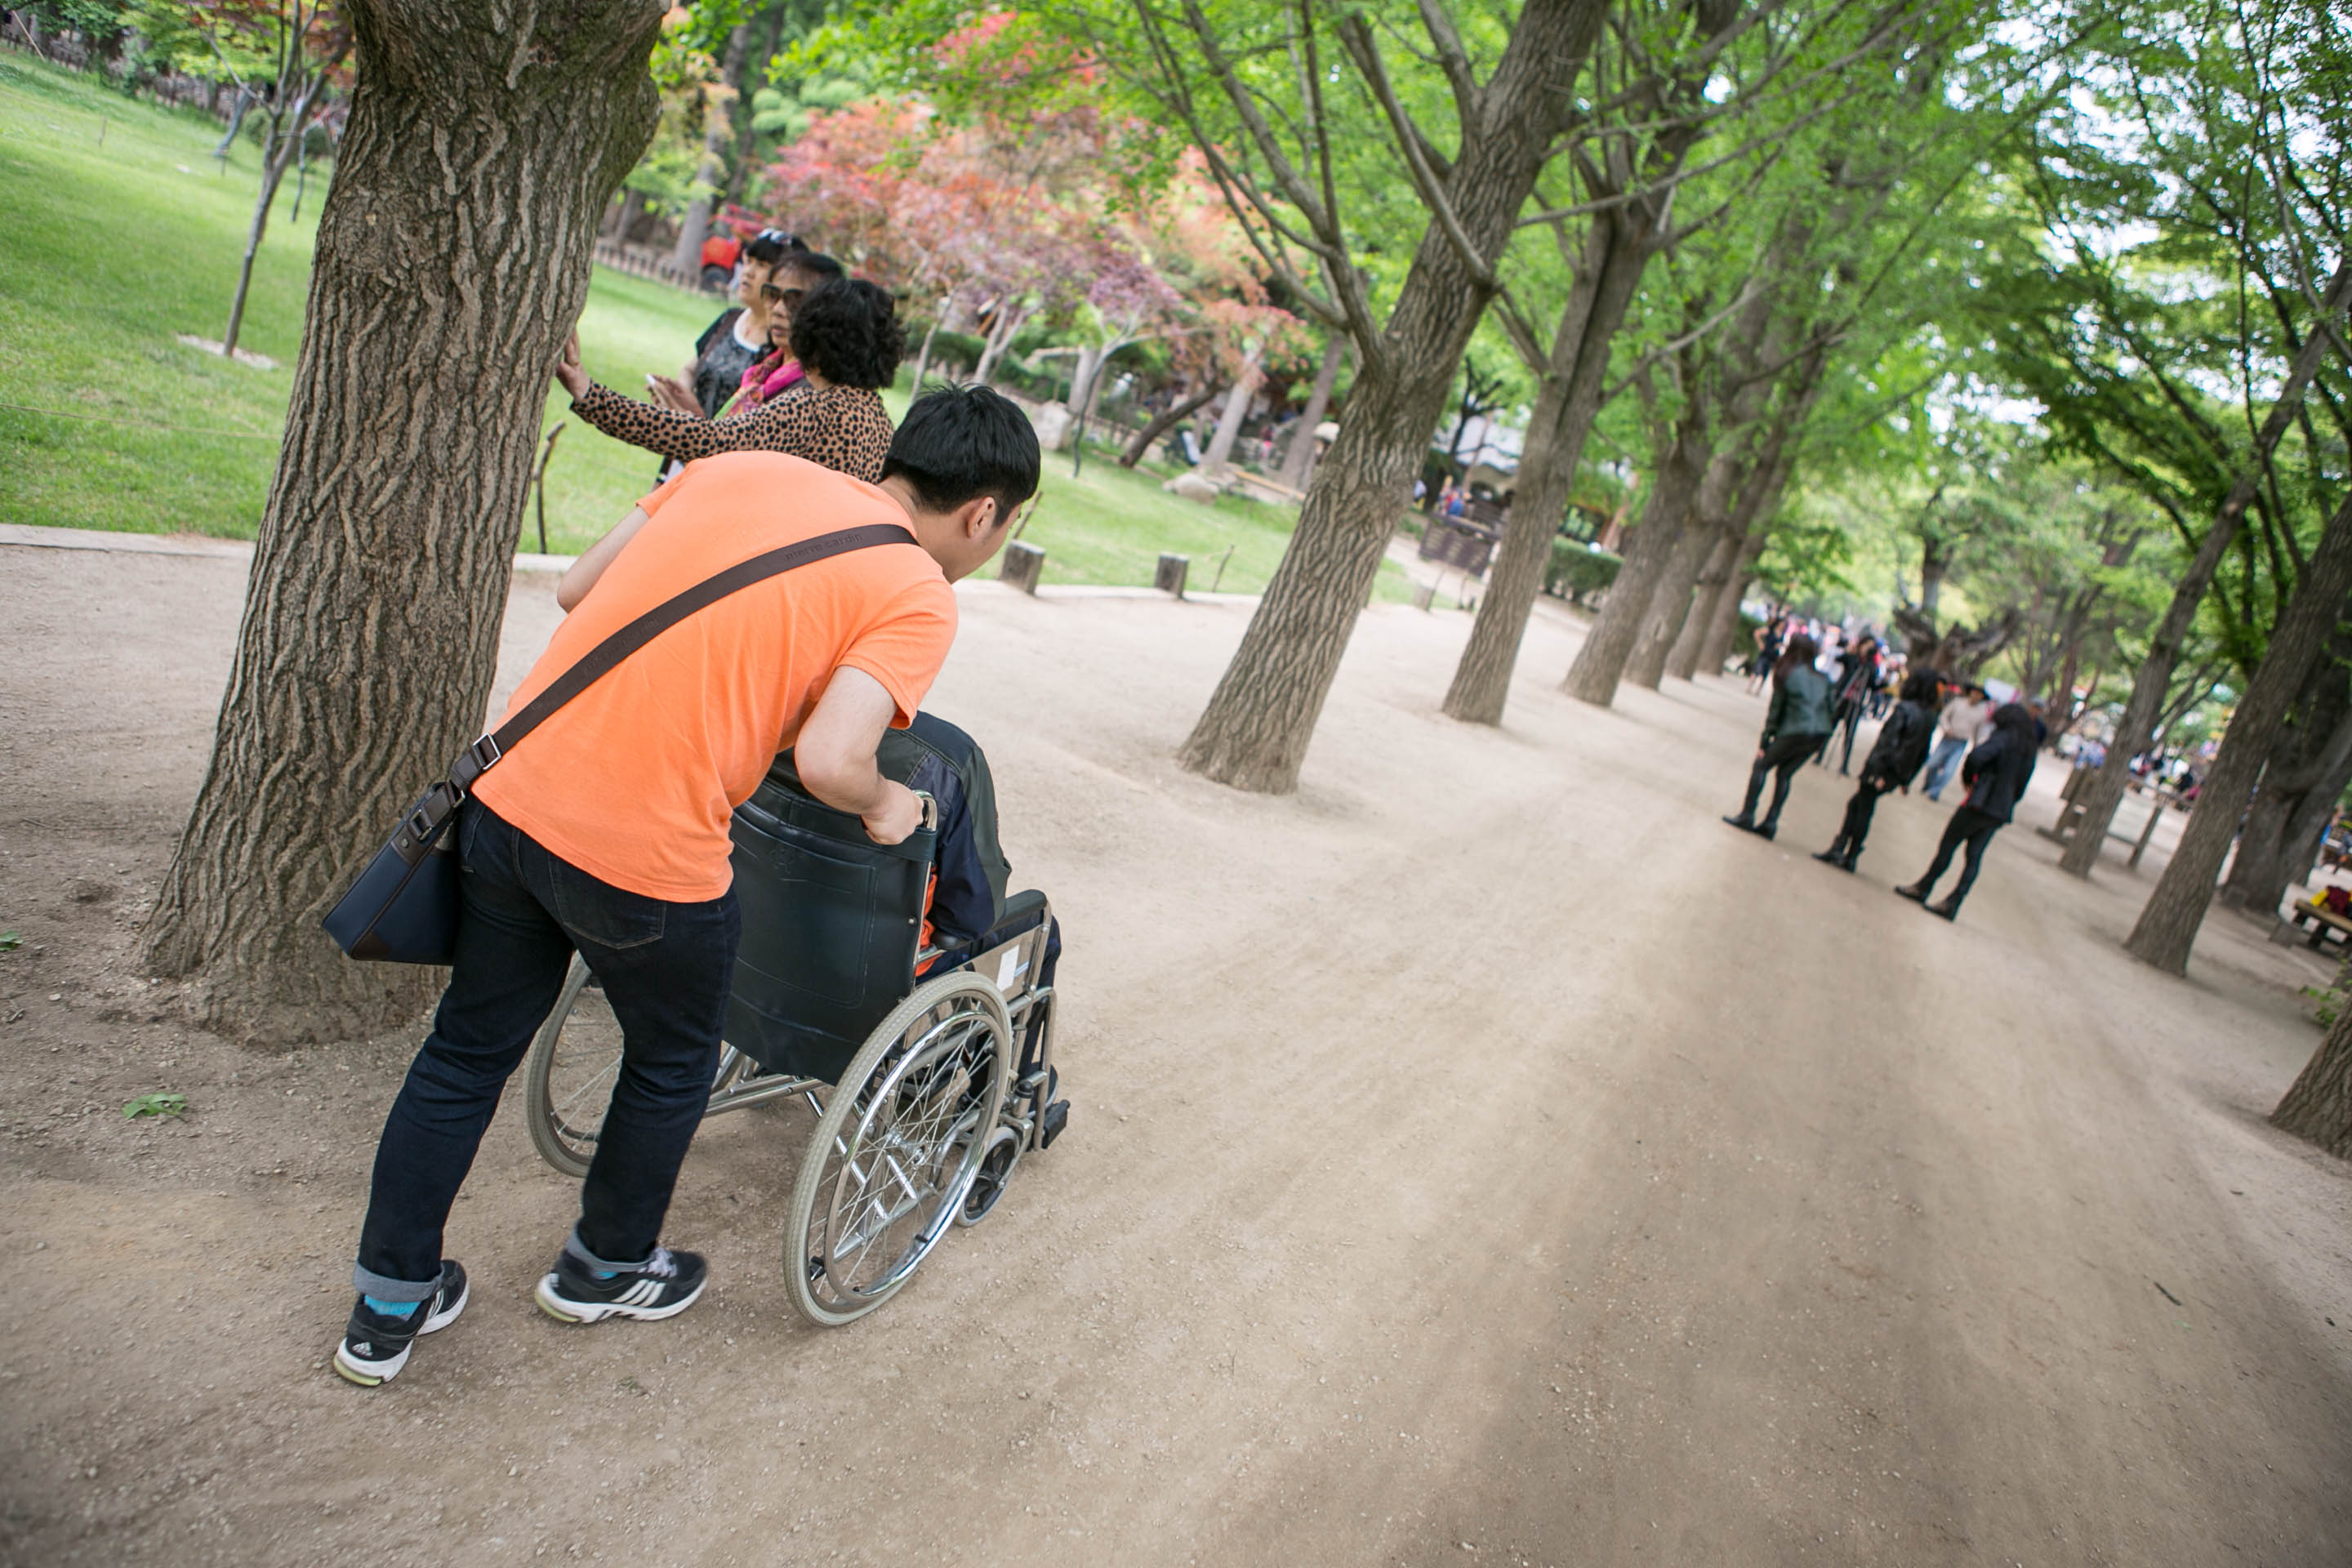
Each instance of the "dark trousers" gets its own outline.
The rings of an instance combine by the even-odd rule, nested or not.
[[[391,1109],[378,1148],[354,1277],[361,1290],[391,1300],[425,1299],[438,1277],[446,1221],[506,1084],[553,1004],[575,948],[596,976],[624,1033],[624,1059],[583,1192],[581,1217],[571,1246],[602,1267],[631,1267],[653,1254],[679,1169],[702,1117],[715,1072],[740,927],[734,894],[700,903],[671,903],[617,889],[563,861],[476,801],[466,804],[457,823],[461,909],[454,966],[434,1023]]]
[[[1752,822],[1768,774],[1778,774],[1769,812],[1759,826],[1775,826],[1791,786],[1792,778],[1810,753],[1823,742],[1826,737],[1814,734],[1780,736],[1758,756],[1753,765],[1739,817]]]
[[[1978,875],[1983,855],[1991,838],[2004,824],[2002,820],[1965,805],[1956,809],[1945,831],[1933,863],[1917,886],[1931,894],[1934,884],[1949,867],[1956,849],[1965,847],[1965,858],[1961,873],[1947,901],[1956,908],[1967,895]]]
[[[1840,835],[1848,855],[1858,855],[1865,843],[1879,799],[1895,787],[1891,782],[1865,775],[1847,805]]]

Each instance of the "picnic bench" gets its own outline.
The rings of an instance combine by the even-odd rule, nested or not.
[[[1472,576],[1483,576],[1502,531],[1499,524],[1486,525],[1468,519],[1432,516],[1426,520],[1419,551],[1420,559],[1459,569]]]
[[[2339,913],[2314,899],[2305,899],[2291,905],[2289,916],[2276,920],[2270,940],[2285,946],[2301,940],[2314,951],[2345,951],[2352,947],[2352,916]]]

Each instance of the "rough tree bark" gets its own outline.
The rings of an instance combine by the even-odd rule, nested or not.
[[[1734,526],[1719,531],[1697,577],[1688,612],[1666,659],[1665,673],[1677,679],[1692,680],[1697,670],[1701,647],[1713,626],[1714,616],[1745,542],[1744,532]]]
[[[1753,657],[1754,647],[1739,640],[1740,607],[1757,579],[1756,565],[1769,542],[1769,528],[1753,528],[1740,547],[1736,563],[1727,579],[1725,588],[1708,614],[1699,647],[1697,667],[1711,674],[1720,673],[1737,647],[1743,658]]]
[[[2352,494],[2332,516],[2233,715],[2181,840],[2125,945],[2136,957],[2169,973],[2183,974],[2196,934],[2214,894],[2215,883],[2277,731],[2313,665],[2327,647],[2352,601]]]
[[[2271,1121],[2282,1130],[2314,1143],[2338,1158],[2352,1159],[2352,1005],[2339,1012],[2319,1048],[2272,1114]]]
[[[2267,915],[2276,910],[2289,884],[2307,873],[2312,860],[2301,852],[2303,837],[2315,817],[2324,830],[2325,820],[2352,776],[2352,626],[2340,626],[2327,647],[2314,663],[2264,764],[2220,896],[2221,902]]]
[[[1745,480],[1725,529],[1720,570],[1714,562],[1701,575],[1699,594],[1669,659],[1666,673],[1688,681],[1700,670],[1719,675],[1738,624],[1738,606],[1766,543],[1769,524],[1793,471],[1800,439],[1820,394],[1829,356],[1825,345],[1810,353],[1799,372],[1798,388],[1792,405],[1772,425],[1745,472]]]
[[[1279,478],[1282,484],[1294,490],[1304,489],[1314,458],[1316,443],[1315,431],[1326,416],[1348,346],[1346,334],[1334,331],[1327,341],[1323,360],[1286,456]]]
[[[1440,183],[1455,233],[1431,223],[1383,328],[1372,342],[1358,341],[1359,369],[1335,444],[1311,484],[1297,528],[1235,655],[1181,753],[1181,764],[1216,781],[1250,790],[1286,793],[1294,788],[1314,727],[1399,515],[1409,506],[1412,480],[1446,399],[1456,363],[1496,285],[1492,270],[1543,165],[1608,6],[1603,0],[1527,0],[1494,73],[1483,88],[1463,90],[1466,127],[1456,160]]]
[[[1563,682],[1563,689],[1581,700],[1609,707],[1658,586],[1680,539],[1679,520],[1689,512],[1712,458],[1712,440],[1706,425],[1703,400],[1694,399],[1673,426],[1644,505],[1643,517],[1601,612]]]
[[[1656,241],[1668,202],[1652,196],[1595,217],[1585,237],[1573,289],[1556,329],[1526,436],[1512,514],[1490,567],[1488,584],[1443,707],[1448,716],[1468,722],[1499,724],[1524,631],[1543,583],[1559,519],[1565,515],[1591,431],[1601,409],[1611,351]]]
[[[231,1036],[291,1040],[352,1034],[408,1015],[430,996],[435,972],[344,961],[317,921],[400,811],[482,727],[550,368],[583,305],[600,209],[649,139],[658,103],[646,65],[664,10],[658,0],[587,0],[520,20],[488,0],[351,0],[358,72],[339,169],[321,221],[284,444],[265,511],[211,763],[150,922],[148,959],[160,973],[193,977],[202,1014]]]
[[[1690,513],[1685,516],[1652,595],[1648,612],[1637,632],[1634,646],[1627,659],[1622,679],[1642,688],[1655,691],[1664,679],[1666,662],[1690,615],[1697,579],[1706,559],[1727,531],[1720,520],[1724,502],[1704,479]]]
[[[2083,809],[2079,824],[2060,861],[2062,869],[2086,878],[2096,865],[2111,823],[2126,788],[2131,760],[2147,747],[2179,654],[2199,607],[2261,484],[2268,457],[2294,418],[2311,380],[2329,351],[2330,332],[2314,328],[2294,362],[2271,411],[2257,434],[2248,461],[2224,500],[2204,541],[2179,583],[2138,671],[2104,764],[2075,802]],[[2331,279],[2318,314],[2328,321],[2342,318],[2352,297],[2352,255],[2347,255]]]

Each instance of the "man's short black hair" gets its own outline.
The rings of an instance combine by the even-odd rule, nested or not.
[[[939,385],[915,401],[897,431],[882,467],[883,479],[904,474],[926,510],[945,513],[982,496],[995,497],[1000,525],[1037,491],[1042,457],[1034,428],[1020,407],[985,384]]]
[[[812,290],[793,310],[789,336],[790,352],[807,368],[833,384],[877,390],[893,383],[905,348],[905,331],[897,320],[895,300],[886,290],[865,279],[836,279]]]

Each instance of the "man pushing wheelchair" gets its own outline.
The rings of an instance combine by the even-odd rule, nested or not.
[[[559,595],[572,613],[512,699],[510,716],[563,691],[527,739],[475,780],[454,828],[461,898],[452,972],[433,1024],[386,1118],[353,1273],[360,1296],[333,1363],[344,1378],[372,1387],[400,1373],[417,1338],[452,1323],[468,1299],[465,1269],[440,1255],[446,1221],[506,1084],[564,989],[575,952],[592,973],[620,1028],[618,1066],[583,1182],[579,1220],[534,1293],[543,1310],[567,1322],[675,1316],[698,1300],[709,1279],[703,1258],[659,1243],[677,1175],[719,1073],[743,927],[731,868],[730,824],[788,748],[800,791],[860,824],[874,846],[899,845],[926,827],[925,802],[892,773],[941,770],[933,795],[961,794],[965,830],[942,837],[932,910],[941,931],[985,940],[1003,894],[968,774],[899,740],[914,768],[883,766],[885,735],[910,725],[953,640],[957,610],[951,587],[998,552],[1013,512],[1036,491],[1040,450],[1025,415],[986,387],[963,387],[919,398],[897,433],[877,485],[777,453],[729,453],[688,466],[581,559]],[[686,602],[692,609],[583,688],[562,679],[631,626]],[[922,1089],[901,1067],[884,1087],[905,1100]],[[1051,1085],[1039,1083],[1034,1120],[1045,1133]],[[973,1005],[1002,1023],[1005,1011],[992,992]],[[1039,968],[1056,946],[1047,930]]]

